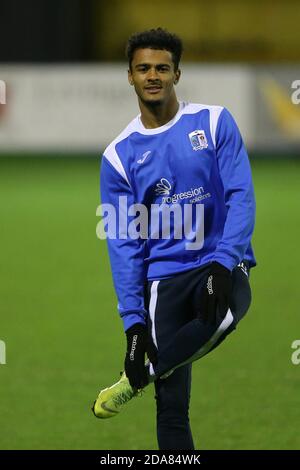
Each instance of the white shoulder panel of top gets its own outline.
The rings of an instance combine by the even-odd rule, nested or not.
[[[202,110],[207,109],[209,109],[208,110],[210,114],[210,131],[212,139],[214,146],[216,145],[216,130],[219,117],[224,107],[215,105],[200,104],[194,103],[190,103],[186,105],[186,106],[183,110],[183,114],[194,114]]]
[[[136,131],[136,124],[137,118],[134,118],[129,124],[108,146],[104,151],[103,155],[110,163],[115,169],[125,180],[128,184],[130,186],[124,167],[116,151],[116,145],[123,140],[124,140],[131,134]]]

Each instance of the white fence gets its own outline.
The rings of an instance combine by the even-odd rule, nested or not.
[[[95,66],[74,65],[70,66],[0,66],[0,80],[5,86],[6,104],[0,104],[0,151],[68,151],[99,152],[118,135],[131,119],[139,112],[133,88],[127,82],[127,64],[105,65]],[[278,67],[271,70],[246,66],[204,65],[196,65],[182,64],[182,76],[177,88],[178,99],[196,102],[224,105],[232,112],[238,123],[248,148],[275,148],[300,147],[300,106],[292,102],[292,83],[300,77],[300,68],[287,69]]]

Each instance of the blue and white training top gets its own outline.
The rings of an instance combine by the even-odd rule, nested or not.
[[[163,239],[160,228],[155,227],[151,216],[148,220],[148,238],[124,237],[124,219],[127,225],[137,217],[138,211],[125,219],[123,209],[122,229],[118,231],[121,221],[117,220],[117,237],[112,236],[107,239],[114,284],[118,299],[118,308],[126,330],[135,323],[145,323],[148,314],[144,307],[144,287],[146,280],[159,280],[216,261],[231,270],[246,258],[252,268],[256,263],[250,242],[254,226],[255,214],[255,201],[249,160],[238,128],[231,114],[223,107],[181,102],[177,113],[171,121],[161,127],[150,129],[144,128],[139,114],[105,150],[101,166],[101,204],[112,204],[118,212],[121,197],[126,203],[126,211],[132,204],[142,204],[151,211],[151,207],[173,207],[174,213],[161,215],[162,219],[170,220],[170,233]],[[191,246],[191,236],[198,226],[197,215],[201,217],[200,242]],[[181,211],[182,218],[178,219],[176,210]]]

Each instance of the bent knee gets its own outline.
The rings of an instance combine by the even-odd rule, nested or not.
[[[232,293],[230,303],[230,307],[233,313],[234,317],[235,325],[245,316],[249,309],[251,303],[252,297],[251,289],[248,276],[238,267],[233,270],[232,275]]]

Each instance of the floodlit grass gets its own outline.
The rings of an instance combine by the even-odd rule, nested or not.
[[[125,338],[117,311],[105,242],[96,239],[96,208],[99,202],[99,162],[92,158],[12,158],[0,158],[1,255],[0,272],[0,339],[5,341],[7,350],[7,365],[0,365],[0,418],[1,422],[0,449],[156,449],[155,420],[155,405],[153,388],[149,387],[143,397],[133,400],[119,416],[105,421],[96,420],[89,409],[99,389],[116,381],[123,366]],[[251,274],[253,303],[249,313],[235,332],[211,354],[194,364],[191,409],[191,421],[197,449],[294,449],[300,447],[299,428],[300,417],[299,396],[300,367],[291,363],[291,341],[300,338],[299,307],[300,303],[299,272],[300,213],[299,209],[300,165],[295,162],[269,161],[252,165],[257,201],[257,223],[254,240],[254,247],[259,265]]]

